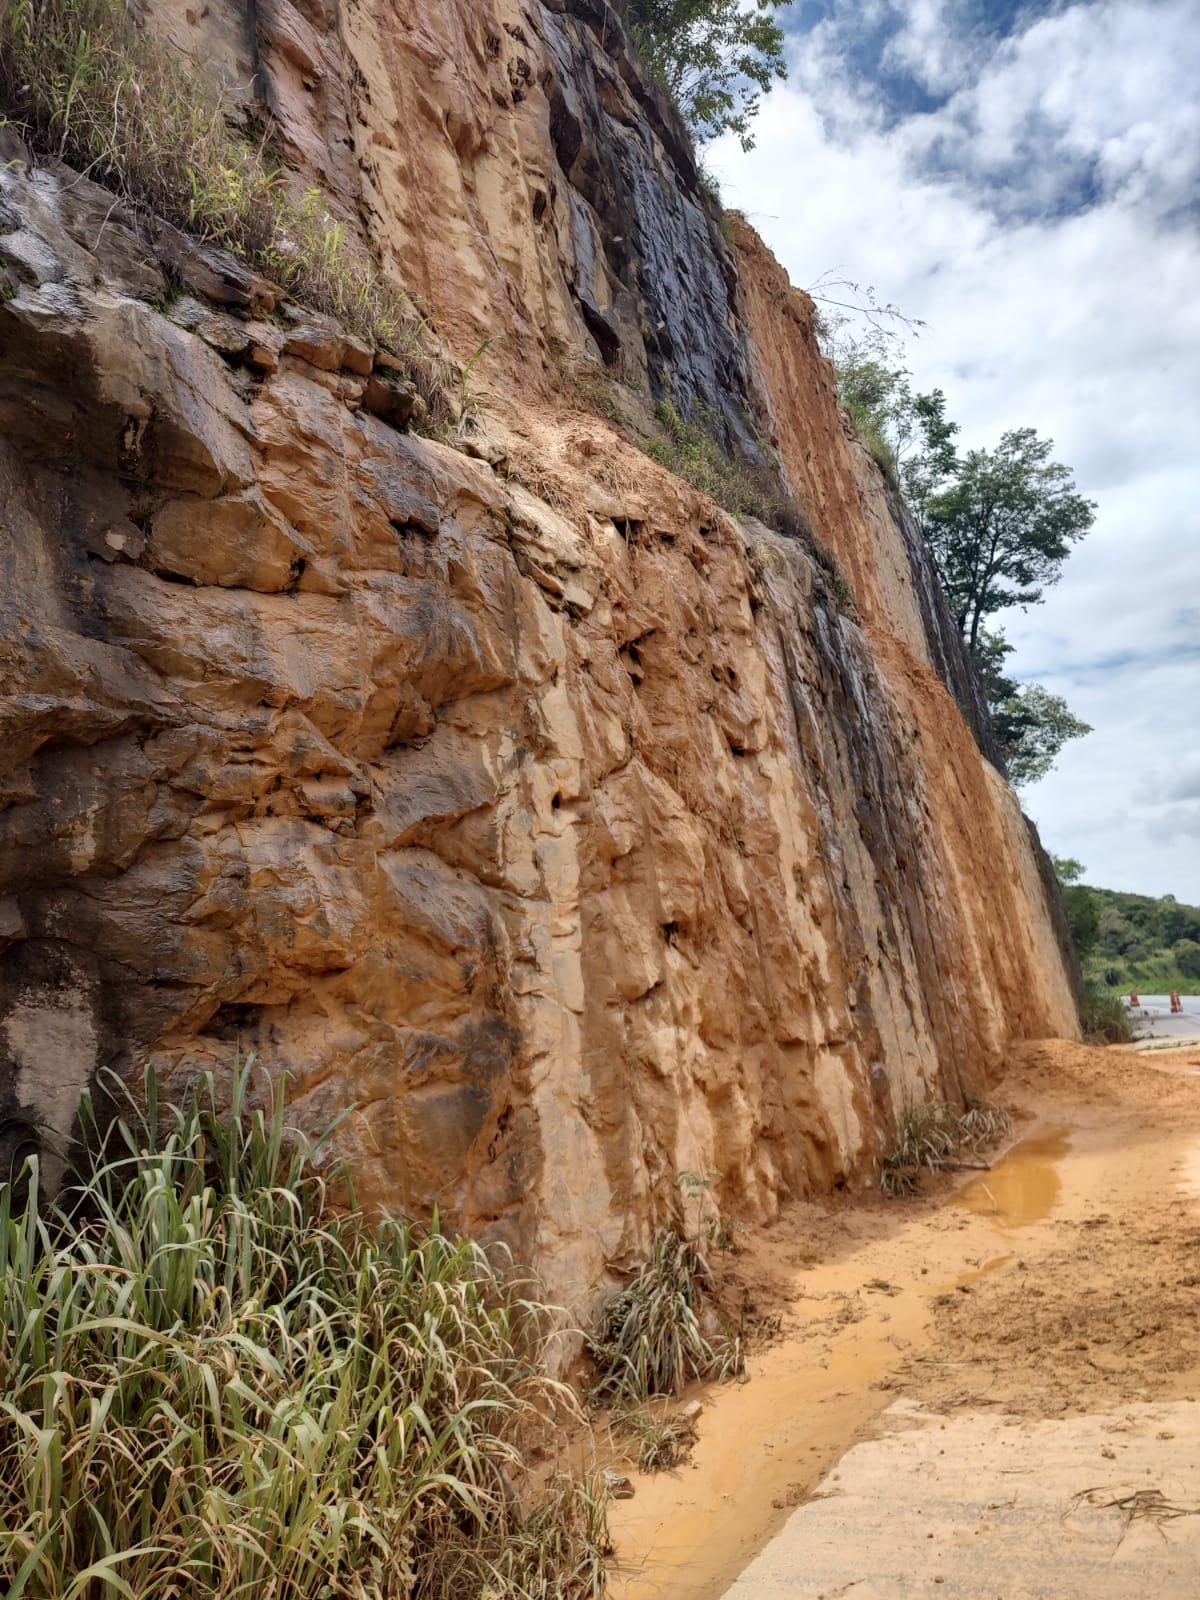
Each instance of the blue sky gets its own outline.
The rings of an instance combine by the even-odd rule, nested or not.
[[[1115,0],[1021,5],[1002,0],[797,0],[787,14],[790,77],[765,103],[750,154],[725,139],[707,151],[727,203],[745,211],[801,287],[832,271],[868,285],[927,323],[905,354],[919,387],[943,386],[966,445],[993,445],[1005,428],[1029,424],[1048,436],[1100,513],[1044,605],[1001,619],[1017,651],[1009,665],[1060,693],[1097,731],[1066,749],[1055,772],[1022,796],[1050,849],[1082,859],[1092,883],[1200,901],[1200,4],[1192,0]]]

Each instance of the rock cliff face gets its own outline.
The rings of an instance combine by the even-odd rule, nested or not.
[[[353,1104],[337,1140],[365,1199],[503,1238],[576,1308],[680,1208],[679,1172],[714,1171],[714,1203],[748,1222],[769,1217],[783,1199],[865,1173],[906,1099],[982,1089],[1012,1039],[1075,1032],[1073,999],[1042,855],[1012,793],[986,758],[986,720],[917,537],[838,411],[807,303],[744,225],[726,243],[681,130],[641,73],[605,0],[214,1],[200,13],[148,0],[147,23],[275,116],[289,160],[359,229],[462,359],[480,348],[481,423],[463,449],[399,433],[367,403],[372,356],[250,275],[185,252],[166,274],[146,228],[83,178],[6,146],[0,186],[0,1140],[59,1164],[84,1087],[152,1060],[178,1082],[252,1049],[269,1071],[292,1073],[298,1118],[315,1128]],[[781,467],[853,590],[856,621],[804,544],[723,514],[583,405],[563,369],[581,358],[601,365],[631,389],[713,409],[732,448]]]

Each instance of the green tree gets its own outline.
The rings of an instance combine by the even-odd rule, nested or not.
[[[1194,940],[1185,938],[1177,941],[1173,947],[1173,952],[1178,972],[1191,979],[1200,979],[1200,944]]]
[[[1099,905],[1091,890],[1081,884],[1063,888],[1063,900],[1072,937],[1076,951],[1081,961],[1096,948],[1099,937]]]
[[[1164,943],[1173,943],[1179,940],[1200,938],[1200,929],[1197,925],[1194,912],[1191,908],[1179,904],[1173,895],[1167,894],[1160,899],[1157,919],[1158,933]]]
[[[1036,683],[1021,683],[1003,670],[1011,648],[1000,630],[987,630],[983,621],[1005,605],[1033,605],[1056,579],[1073,542],[1087,533],[1096,508],[1076,493],[1070,470],[1049,459],[1053,445],[1028,428],[1007,432],[994,452],[975,450],[960,458],[955,444],[958,425],[948,419],[944,392],[915,393],[908,370],[898,361],[896,335],[877,326],[862,337],[847,336],[844,323],[832,329],[831,343],[840,399],[878,463],[902,491],[928,545],[954,615],[978,671],[996,736],[1014,785],[1028,784],[1048,774],[1065,743],[1093,731],[1072,713],[1064,700]]]
[[[971,651],[975,652],[984,619],[1009,606],[1027,607],[1042,600],[1045,589],[1057,581],[1072,544],[1084,536],[1094,521],[1095,505],[1077,493],[1070,469],[1051,460],[1052,441],[1040,438],[1032,427],[1006,431],[995,451],[972,450],[961,460],[951,486],[927,500],[923,528],[958,626]]]
[[[1056,876],[1060,884],[1065,886],[1075,884],[1081,880],[1084,869],[1083,865],[1077,858],[1063,857],[1051,855],[1051,861]]]
[[[909,370],[895,362],[896,334],[875,326],[864,337],[846,337],[844,319],[832,330],[833,356],[840,403],[849,414],[875,458],[901,490],[919,522],[930,499],[956,471],[958,460],[954,440],[959,426],[946,418],[946,397],[940,388],[924,394],[913,392]]]
[[[1095,948],[1100,939],[1101,909],[1099,900],[1093,891],[1079,881],[1084,869],[1079,860],[1052,856],[1051,860],[1058,879],[1071,936],[1077,953],[1081,961]]]
[[[991,717],[994,733],[1003,754],[1012,783],[1018,788],[1046,776],[1066,743],[1092,732],[1092,728],[1071,713],[1065,700],[1034,682],[1022,683],[1004,673],[1003,666],[1012,649],[1001,631],[981,629],[972,654]]]
[[[749,126],[772,84],[786,75],[783,32],[775,14],[791,0],[630,0],[626,19],[648,69],[668,89],[698,140],[708,141],[727,131],[737,134],[744,150],[754,145]]]
[[[935,496],[958,470],[960,464],[953,437],[959,432],[959,425],[946,419],[946,394],[939,387],[930,392],[913,396],[910,421],[898,455],[902,490],[924,533],[930,504]]]

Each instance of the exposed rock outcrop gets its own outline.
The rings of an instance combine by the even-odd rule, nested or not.
[[[959,709],[987,745],[972,683],[919,542],[838,413],[810,312],[747,228],[725,244],[674,116],[645,83],[604,0],[233,5],[184,14],[152,0],[149,20],[191,51],[268,98],[292,158],[425,300],[433,323],[465,358],[484,340],[484,433],[466,451],[408,435],[371,396],[374,355],[251,282],[225,301],[199,271],[164,273],[151,234],[86,180],[7,148],[0,198],[0,1112],[10,1145],[69,1139],[80,1092],[105,1067],[128,1073],[149,1058],[178,1080],[253,1048],[270,1071],[293,1073],[298,1116],[314,1128],[354,1104],[337,1140],[368,1203],[446,1215],[511,1245],[575,1305],[679,1206],[678,1172],[716,1170],[715,1202],[747,1220],[865,1170],[907,1097],[981,1088],[1011,1039],[1075,1031],[1073,1003],[1036,841]],[[857,622],[801,543],[726,516],[555,385],[560,361],[585,353],[627,381],[717,407],[735,446],[778,459],[854,590]]]

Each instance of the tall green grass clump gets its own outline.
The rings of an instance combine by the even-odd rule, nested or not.
[[[856,400],[853,395],[842,395],[838,398],[843,409],[850,418],[864,446],[883,473],[886,480],[894,487],[898,485],[898,473],[896,453],[883,431],[878,415],[867,405]]]
[[[604,1504],[585,1482],[554,1478],[525,1506],[512,1488],[523,1469],[523,1445],[569,1396],[544,1373],[544,1314],[471,1243],[393,1220],[371,1225],[358,1210],[334,1207],[311,1150],[287,1132],[281,1093],[258,1112],[249,1109],[250,1062],[235,1071],[231,1108],[222,1116],[211,1079],[186,1107],[159,1112],[151,1079],[145,1116],[120,1121],[86,1177],[55,1206],[38,1193],[36,1164],[21,1187],[0,1185],[0,1589],[12,1600],[258,1596],[265,1600],[583,1600],[604,1588]]]
[[[423,323],[409,299],[385,278],[366,250],[328,212],[318,192],[289,194],[284,166],[273,157],[266,133],[254,138],[230,123],[226,101],[201,71],[137,26],[123,0],[7,0],[0,16],[0,114],[21,127],[36,149],[69,163],[119,195],[137,211],[152,214],[203,241],[222,246],[271,277],[298,300],[334,316],[353,334],[402,358],[433,416],[446,404],[447,363],[426,350]]]
[[[678,1395],[690,1379],[726,1379],[741,1372],[743,1359],[740,1337],[727,1331],[715,1338],[706,1333],[702,1317],[704,1294],[712,1283],[712,1273],[697,1243],[670,1230],[657,1234],[649,1258],[636,1269],[630,1281],[607,1301],[587,1348],[600,1373],[590,1398],[600,1404],[640,1401],[652,1396]]]
[[[1091,1043],[1106,1045],[1131,1043],[1134,1038],[1129,1012],[1121,996],[1112,993],[1101,983],[1085,979],[1079,1010],[1081,1026],[1086,1040]]]

